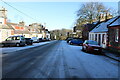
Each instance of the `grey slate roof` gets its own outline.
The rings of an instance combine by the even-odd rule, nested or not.
[[[120,27],[120,16],[118,16],[118,19],[108,26],[118,26],[119,25]]]
[[[105,22],[103,22],[98,25],[91,31],[89,32],[107,32],[108,30],[107,25],[108,25],[114,21],[117,17],[115,17]]]

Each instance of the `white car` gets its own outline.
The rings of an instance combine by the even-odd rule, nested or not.
[[[31,40],[32,38],[33,42],[38,42],[39,44],[39,38],[37,37],[32,37]]]

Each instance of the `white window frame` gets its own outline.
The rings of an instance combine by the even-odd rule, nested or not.
[[[115,32],[115,42],[118,42],[119,40],[119,29],[116,29]]]

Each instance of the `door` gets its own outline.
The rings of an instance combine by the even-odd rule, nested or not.
[[[99,34],[98,37],[98,44],[101,45],[101,34]]]

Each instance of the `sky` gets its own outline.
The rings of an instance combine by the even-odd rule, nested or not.
[[[77,18],[76,14],[78,10],[84,2],[6,2],[10,5],[14,7],[14,8],[11,7],[7,5],[2,2],[1,1],[0,6],[6,7],[5,8],[8,10],[7,13],[8,20],[14,23],[19,23],[20,21],[24,21],[26,25],[28,25],[32,23],[36,23],[34,22],[40,23],[44,25],[50,30],[66,28],[67,29],[72,29],[72,27],[73,27],[75,23]],[[118,6],[118,3],[116,2],[104,2],[104,4],[106,7],[110,7],[116,10],[117,10]],[[17,10],[13,9],[16,8]],[[18,12],[21,11],[22,13]],[[17,11],[18,10],[20,11]]]

